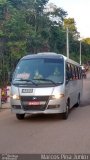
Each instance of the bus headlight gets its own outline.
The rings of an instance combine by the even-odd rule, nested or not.
[[[59,99],[64,97],[64,94],[54,94],[56,95],[52,95],[51,98],[52,99]]]
[[[20,99],[20,96],[15,94],[11,96],[13,98],[11,99],[18,100]]]

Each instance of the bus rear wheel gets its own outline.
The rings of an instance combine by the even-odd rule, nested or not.
[[[25,116],[25,114],[16,114],[16,118],[19,120],[23,120]]]
[[[78,107],[79,107],[80,103],[80,94],[78,94],[77,102],[75,106]]]

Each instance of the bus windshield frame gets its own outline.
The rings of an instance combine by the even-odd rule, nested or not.
[[[41,85],[39,84],[43,85],[50,84],[56,85],[59,84],[59,85],[64,83],[64,59],[62,58],[57,59],[59,58],[32,58],[30,59],[24,59],[20,60],[20,61],[17,66],[13,75],[12,83],[15,84],[26,84]]]

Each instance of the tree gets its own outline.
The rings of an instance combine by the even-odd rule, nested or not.
[[[89,44],[90,46],[90,38],[85,38],[82,40],[85,44]]]
[[[76,41],[77,39],[78,41],[79,36],[79,32],[77,31],[76,24],[74,18],[67,18],[69,19],[64,19],[64,28],[66,29],[68,27],[70,33]]]
[[[51,51],[59,53],[66,55],[66,28],[68,25],[69,31],[70,52],[70,56],[74,59],[78,60],[79,50],[79,43],[78,38],[79,34],[77,30],[75,22],[73,18],[66,19],[67,14],[68,13],[61,8],[56,7],[58,6],[52,6],[52,11],[48,12],[46,12],[45,8],[49,0],[0,0],[0,74],[2,78],[2,82],[8,79],[8,74],[14,70],[17,63],[21,57],[29,53],[29,54],[34,53],[46,51]],[[82,50],[83,62],[87,58],[89,58],[90,48],[89,39],[87,39],[82,42]]]

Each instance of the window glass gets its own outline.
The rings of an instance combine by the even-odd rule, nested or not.
[[[16,80],[21,79],[34,79],[32,80],[39,79],[49,79],[55,82],[55,83],[62,82],[63,82],[64,78],[64,64],[63,59],[57,59],[45,58],[41,58],[39,59],[35,59],[21,60],[16,68],[15,73],[13,79],[13,80],[18,79]],[[46,83],[43,81],[38,81],[38,83]]]

